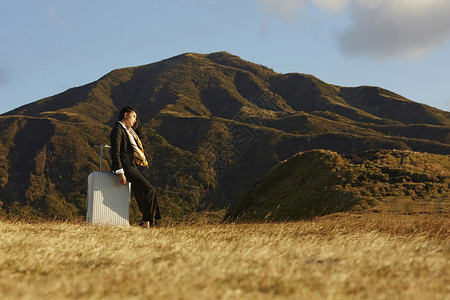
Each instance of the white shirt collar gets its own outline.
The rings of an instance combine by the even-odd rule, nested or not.
[[[126,127],[121,121],[118,121],[123,127],[126,131],[127,130],[129,129],[127,128]]]
[[[126,131],[131,143],[136,146],[137,146],[135,139],[133,135],[133,132],[131,128],[130,129],[126,128],[126,127],[122,122],[118,121],[123,127]]]

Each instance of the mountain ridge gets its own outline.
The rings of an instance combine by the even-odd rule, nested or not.
[[[193,210],[227,207],[239,200],[253,184],[275,165],[298,152],[321,148],[348,154],[380,149],[394,149],[420,151],[448,155],[450,151],[450,113],[417,103],[382,88],[365,86],[353,88],[330,85],[311,75],[296,73],[280,74],[267,67],[249,62],[226,52],[208,54],[186,53],[151,64],[114,70],[95,81],[25,105],[1,115],[0,122],[3,128],[0,143],[0,173],[2,177],[0,191],[5,195],[14,195],[14,189],[24,186],[23,196],[5,196],[0,199],[2,211],[19,211],[24,207],[39,214],[49,213],[67,218],[72,218],[85,214],[85,195],[87,174],[99,168],[99,144],[109,143],[109,132],[117,117],[119,109],[127,104],[137,107],[142,125],[142,139],[149,157],[153,157],[150,168],[143,170],[158,190],[164,212],[170,215],[179,216]],[[11,170],[22,160],[14,154],[27,139],[32,140],[42,126],[22,128],[22,136],[16,137],[18,122],[24,118],[40,118],[54,127],[48,138],[30,148],[30,156],[26,156],[27,170]],[[109,158],[106,152],[103,163],[105,170],[109,170]],[[70,206],[69,213],[60,212],[65,205]],[[39,182],[45,182],[46,188],[39,187]],[[45,195],[51,196],[52,201],[46,200]]]
[[[209,67],[228,66],[239,72],[237,76],[248,76],[248,73],[259,76],[264,79],[272,79],[266,86],[277,90],[278,81],[288,81],[289,85],[295,87],[294,91],[284,91],[285,98],[289,98],[295,108],[305,108],[301,111],[313,111],[311,107],[299,107],[303,102],[296,100],[292,100],[292,93],[301,95],[310,93],[317,95],[322,92],[321,96],[319,100],[326,101],[325,98],[333,96],[332,103],[327,103],[327,105],[336,104],[349,104],[339,96],[349,94],[353,104],[357,104],[359,99],[362,97],[366,100],[371,100],[373,95],[378,96],[382,99],[389,97],[401,102],[412,104],[416,107],[423,107],[422,110],[434,112],[439,111],[438,115],[445,114],[447,117],[440,121],[441,118],[426,120],[424,124],[431,124],[436,125],[440,122],[441,125],[450,125],[448,118],[450,113],[442,111],[424,104],[417,103],[390,91],[377,87],[370,86],[348,87],[340,87],[336,85],[330,85],[311,75],[298,73],[279,74],[266,67],[241,60],[237,57],[226,52],[221,52],[210,54],[198,54],[189,52],[162,61],[146,65],[116,69],[103,76],[98,80],[79,87],[69,89],[65,92],[30,103],[3,114],[3,115],[20,114],[28,114],[31,112],[23,108],[35,105],[39,102],[46,103],[54,97],[71,93],[70,97],[74,103],[65,103],[66,106],[76,103],[76,99],[84,98],[88,99],[93,97],[85,89],[91,87],[95,87],[93,93],[102,88],[113,88],[128,81],[134,77],[139,77],[139,72],[147,70],[155,71],[155,77],[163,71],[165,64],[170,67],[164,71],[169,73],[175,70],[179,78],[181,73],[187,73],[188,69],[177,68],[181,61],[187,61],[188,66],[194,63],[202,68]],[[260,89],[252,94],[244,98],[248,100],[262,91]],[[147,76],[147,81],[151,81],[151,76]],[[223,65],[217,65],[217,61],[223,63]],[[109,79],[107,84],[104,83],[105,79]],[[59,101],[54,101],[53,106]],[[257,70],[258,66],[263,70]],[[379,106],[373,105],[376,109]],[[240,64],[243,69],[239,69]],[[215,60],[208,59],[213,57]],[[256,89],[261,88],[256,86]],[[268,91],[273,94],[271,90]]]

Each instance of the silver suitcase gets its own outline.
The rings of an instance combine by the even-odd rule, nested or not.
[[[88,177],[87,210],[87,214],[86,219],[88,224],[101,225],[106,225],[129,226],[129,209],[131,190],[130,183],[124,185],[119,183],[119,176],[109,172],[101,172],[101,165],[100,167],[100,172],[93,172]]]

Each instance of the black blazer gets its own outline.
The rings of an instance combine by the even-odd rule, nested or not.
[[[112,130],[110,135],[111,149],[111,157],[112,161],[111,170],[114,171],[121,169],[128,169],[132,167],[137,167],[133,159],[134,151],[128,135],[123,126],[119,122],[115,122],[115,126]]]

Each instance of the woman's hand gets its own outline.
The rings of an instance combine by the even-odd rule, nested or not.
[[[119,181],[120,183],[125,185],[126,183],[127,185],[127,180],[125,174],[119,174]]]

